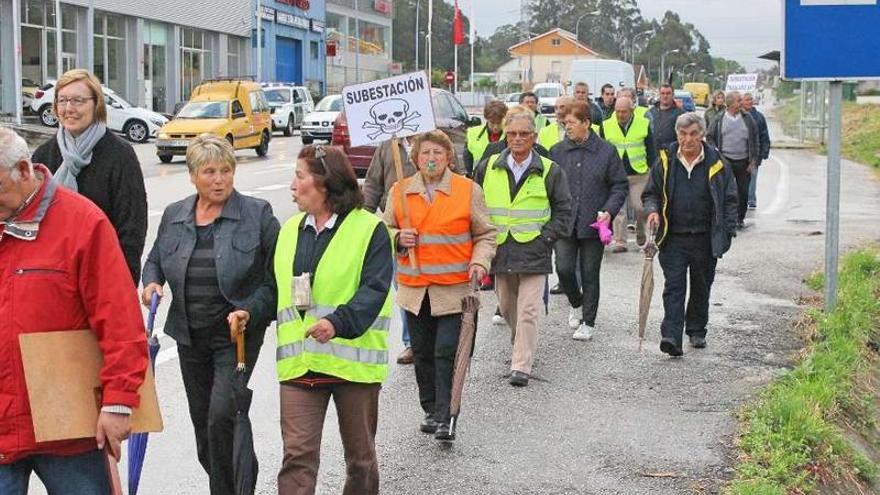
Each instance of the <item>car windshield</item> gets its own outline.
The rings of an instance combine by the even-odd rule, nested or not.
[[[341,96],[327,96],[320,101],[316,106],[314,111],[319,112],[335,112],[342,111],[342,100]]]
[[[131,108],[132,105],[116,94],[108,95],[110,94],[105,93],[106,103],[109,104],[114,101],[118,103],[122,108]]]
[[[509,96],[507,101],[512,102],[518,102],[521,93],[514,93]]]
[[[536,96],[540,98],[550,98],[559,96],[559,92],[558,88],[546,87],[548,88],[537,88],[535,91]]]
[[[290,92],[287,88],[283,89],[279,88],[280,89],[274,89],[264,90],[267,99],[270,104],[282,104],[290,102]]]
[[[200,102],[189,102],[178,113],[177,118],[196,119],[224,119],[228,118],[228,102],[224,101],[202,101]]]

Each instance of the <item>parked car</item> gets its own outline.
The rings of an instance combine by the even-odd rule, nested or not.
[[[460,102],[448,91],[436,88],[431,89],[436,127],[446,133],[454,143],[456,157],[461,157],[466,143],[466,128],[479,124],[480,120],[469,117],[467,112]],[[357,175],[361,177],[365,176],[376,147],[371,146],[351,147],[347,121],[344,111],[339,114],[334,123],[331,145],[341,146],[348,157]],[[461,158],[456,158],[457,163]]]
[[[133,106],[109,87],[102,86],[107,112],[107,128],[113,131],[124,134],[130,141],[142,143],[157,135],[158,130],[169,120],[163,115],[143,108]],[[35,92],[31,107],[32,111],[36,112],[45,126],[57,126],[57,118],[52,107],[54,101],[55,87],[55,81],[51,81]]]
[[[159,130],[157,144],[157,155],[162,163],[170,163],[174,155],[185,155],[190,140],[203,133],[211,133],[226,139],[237,149],[254,149],[258,156],[266,156],[271,138],[271,119],[268,102],[260,85],[253,81],[233,79],[216,79],[206,81],[195,88],[188,103],[181,108],[174,118]]]
[[[692,112],[696,110],[696,106],[693,98],[690,92],[681,90],[674,90],[674,99],[681,102],[681,107],[684,111],[688,112]]]
[[[515,92],[505,96],[502,100],[509,109],[514,106],[519,105],[519,98],[522,93],[520,92]]]
[[[281,130],[285,136],[292,136],[295,129],[300,129],[305,116],[314,110],[314,103],[307,87],[287,84],[269,83],[264,83],[263,87],[270,109],[272,124],[272,131]]]
[[[707,83],[701,82],[688,82],[683,85],[683,90],[691,93],[696,104],[704,107],[708,107],[711,94],[710,87]]]
[[[539,83],[534,86],[533,91],[538,98],[538,105],[539,111],[543,114],[554,114],[555,112],[556,102],[558,98],[565,95],[565,88],[559,83]]]
[[[331,141],[334,122],[343,108],[343,101],[341,95],[329,95],[320,100],[314,111],[306,115],[301,127],[301,138],[303,144],[311,144],[315,139]]]

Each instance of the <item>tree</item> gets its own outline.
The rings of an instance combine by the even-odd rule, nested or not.
[[[688,68],[688,72],[701,71],[712,72],[713,68],[711,57],[709,53],[710,45],[703,35],[690,23],[682,23],[679,15],[668,10],[661,21],[652,21],[651,28],[654,34],[650,36],[647,44],[642,51],[636,55],[636,62],[645,65],[654,82],[658,84],[671,77],[672,81],[680,84],[684,78],[681,69],[691,63],[697,64]],[[665,53],[666,78],[661,77],[660,71],[661,59]]]
[[[422,37],[419,40],[419,69],[425,69],[427,62],[425,55],[425,41],[424,37],[427,26],[428,0],[394,0],[393,39],[393,55],[395,60],[401,62],[407,71],[415,69],[416,6],[419,7],[418,21]],[[432,41],[432,67],[444,71],[454,69],[454,46],[452,41],[454,6],[442,0],[435,0],[433,4]],[[466,44],[459,47],[459,80],[463,81],[470,76],[470,46]],[[466,27],[470,27],[470,22],[463,12],[461,14]]]

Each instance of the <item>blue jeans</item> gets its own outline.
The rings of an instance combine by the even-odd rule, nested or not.
[[[757,165],[751,175],[748,193],[748,204],[756,204],[757,202],[756,194],[758,174],[759,172],[759,168]],[[760,165],[760,160],[757,164]]]
[[[45,486],[49,495],[104,495],[110,493],[109,480],[102,451],[95,450],[83,454],[72,456],[38,455],[28,457],[11,464],[0,465],[0,495],[27,495],[30,476],[34,471]]]

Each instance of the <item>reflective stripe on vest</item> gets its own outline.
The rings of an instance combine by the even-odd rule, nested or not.
[[[474,163],[481,161],[486,149],[490,143],[488,125],[484,125],[482,126],[472,127],[467,130],[467,141],[466,145],[471,154]],[[500,140],[504,140],[505,136],[503,130],[499,139]]]
[[[377,318],[361,336],[354,339],[335,338],[324,344],[304,336],[307,329],[351,300],[358,291],[365,256],[375,230],[381,222],[379,218],[361,209],[354,209],[336,227],[336,231],[320,260],[313,276],[312,293],[313,306],[301,316],[293,305],[292,290],[293,264],[301,224],[305,214],[301,213],[287,221],[279,234],[274,261],[275,274],[278,290],[276,366],[280,382],[290,380],[312,371],[359,383],[381,383],[388,374],[388,351],[387,338],[390,327],[392,303],[390,293],[386,295],[385,300]]]
[[[605,139],[616,147],[620,158],[623,159],[625,154],[629,159],[631,168],[638,174],[643,174],[648,171],[647,152],[645,141],[648,135],[649,121],[645,118],[633,115],[631,124],[625,136],[621,130],[615,113],[602,123]]]
[[[541,228],[550,220],[551,212],[550,204],[546,188],[546,177],[554,163],[546,158],[540,157],[544,172],[540,175],[528,173],[515,198],[511,199],[507,166],[494,166],[500,155],[493,155],[488,161],[482,186],[484,191],[491,221],[498,229],[497,244],[502,245],[510,235],[518,242],[523,243],[536,239],[540,234]]]
[[[405,200],[409,210],[411,224],[419,234],[415,252],[418,266],[415,270],[408,255],[399,255],[397,259],[397,279],[400,284],[412,287],[425,287],[431,285],[455,285],[469,282],[468,270],[473,250],[471,233],[471,205],[474,186],[472,180],[446,170],[442,179],[449,182],[449,193],[436,189],[431,202],[427,201],[423,194],[408,192],[413,181],[423,181],[420,175],[410,177],[397,185],[407,191]],[[393,194],[396,225],[403,225],[401,194]]]

